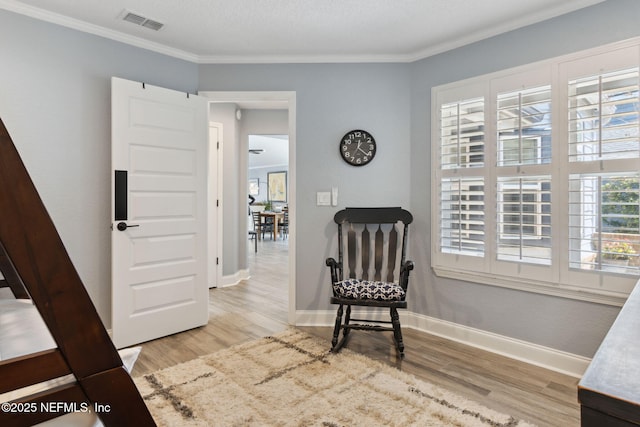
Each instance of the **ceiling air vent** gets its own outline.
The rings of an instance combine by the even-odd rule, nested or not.
[[[160,30],[163,26],[165,24],[152,20],[148,19],[143,22],[142,26],[156,31]]]
[[[123,15],[123,20],[128,22],[148,28],[156,31],[160,30],[164,25],[163,23],[159,22],[131,12],[125,11]]]

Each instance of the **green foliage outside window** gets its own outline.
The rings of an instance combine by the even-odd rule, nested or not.
[[[618,233],[640,234],[639,184],[638,179],[614,178],[603,183],[602,188],[602,232]]]
[[[631,244],[624,242],[612,242],[604,244],[603,250],[603,255],[602,255],[604,259],[621,260],[628,260],[631,256],[636,254],[635,250]]]

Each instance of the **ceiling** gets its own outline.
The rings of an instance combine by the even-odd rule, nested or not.
[[[261,154],[256,154],[248,153],[248,169],[269,168],[278,168],[287,169],[288,163],[288,157],[289,141],[287,135],[249,135],[248,142],[249,150],[262,150]]]
[[[0,0],[1,8],[197,63],[364,62],[410,62],[486,38],[595,4],[605,0],[317,0]],[[165,25],[158,31],[124,21],[126,10]]]

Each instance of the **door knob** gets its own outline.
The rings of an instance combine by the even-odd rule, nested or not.
[[[120,231],[124,231],[128,228],[133,227],[139,227],[139,225],[128,225],[127,223],[123,222],[119,222],[117,225],[117,229]]]

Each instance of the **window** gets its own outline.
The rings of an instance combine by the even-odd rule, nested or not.
[[[483,255],[485,236],[484,226],[485,222],[484,215],[484,183],[482,178],[467,178],[463,179],[446,179],[442,181],[441,221],[442,225],[441,251],[451,253],[463,253],[469,255]]]
[[[483,166],[484,162],[484,100],[479,98],[457,103],[442,105],[441,127],[442,169],[449,169],[475,167]]]
[[[444,104],[442,108],[440,137],[442,142],[441,159],[442,168],[448,176],[441,181],[441,222],[442,226],[441,245],[442,251],[450,253],[458,252],[473,256],[484,255],[484,180],[475,176],[458,177],[458,171],[465,170],[462,175],[473,174],[472,169],[484,167],[484,99],[474,98],[464,101]]]
[[[498,161],[498,165],[508,165],[529,164],[534,163],[541,158],[541,137],[521,136],[516,137],[507,135],[501,135],[499,141],[499,153],[500,157]]]
[[[639,150],[638,133],[638,67],[630,69],[576,79],[569,82],[569,94],[568,107],[570,158],[571,162],[585,162],[596,160],[622,159],[631,156],[637,158]]]
[[[637,40],[612,47],[582,53],[432,89],[434,142],[439,151],[433,158],[432,191],[439,215],[434,215],[433,266],[437,274],[467,280],[619,305],[638,279],[640,271],[640,60]]]
[[[497,260],[549,265],[551,261],[552,240],[550,215],[551,211],[551,125],[551,91],[550,84],[497,93],[496,99],[497,119],[497,156],[496,165],[497,231]],[[546,175],[532,175],[533,167],[537,167],[536,172],[545,172]]]
[[[498,259],[503,260],[545,264],[551,264],[551,221],[550,217],[551,209],[550,197],[551,193],[551,182],[550,177],[529,177],[527,178],[499,178],[497,191],[498,199],[498,246],[497,253]]]
[[[639,78],[638,67],[631,68],[573,79],[568,82],[569,169],[573,172],[569,177],[570,211],[569,231],[570,247],[570,266],[574,268],[624,274],[638,274],[640,266],[637,252],[640,248],[640,230],[638,226],[640,215],[638,201],[638,166],[636,162],[628,164],[624,159],[639,159]],[[602,169],[613,171],[609,173],[602,173]]]
[[[497,94],[497,131],[499,136],[498,161],[498,166],[509,166],[527,164],[546,164],[551,162],[551,147],[550,143],[551,131],[550,115],[551,111],[551,93],[550,86],[546,86]]]
[[[640,217],[639,202],[639,173],[630,173],[623,175],[589,174],[576,174],[570,176],[570,267],[588,270],[598,270],[626,274],[639,274],[638,249],[640,238],[638,221]]]

